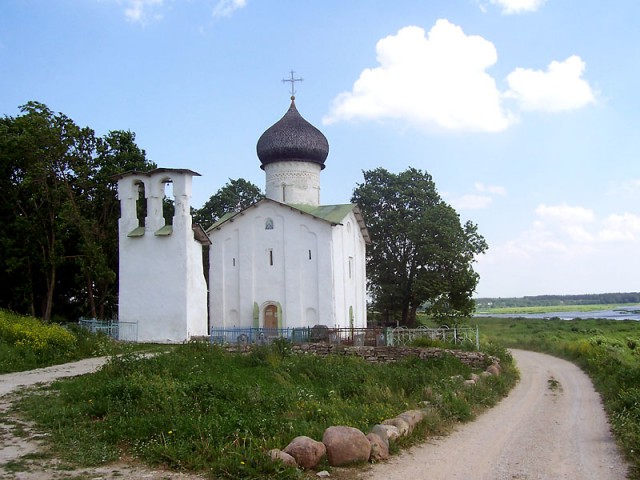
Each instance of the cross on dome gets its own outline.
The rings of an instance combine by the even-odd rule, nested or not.
[[[292,69],[290,72],[291,77],[287,80],[286,78],[282,79],[282,83],[289,82],[291,83],[291,99],[294,100],[296,91],[295,90],[295,82],[301,82],[304,80],[301,78],[295,78],[294,73],[295,73]]]

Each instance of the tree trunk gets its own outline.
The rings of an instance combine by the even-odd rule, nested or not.
[[[43,314],[43,320],[48,323],[51,319],[52,310],[53,302],[53,298],[55,286],[56,270],[55,266],[52,265],[49,277],[47,284],[47,293],[45,307]]]
[[[417,325],[417,314],[416,316],[418,306],[416,305],[412,305],[410,311],[410,322],[415,328]]]
[[[87,272],[85,276],[86,277],[87,287],[87,293],[89,305],[90,310],[91,318],[97,318],[96,311],[95,300],[93,292],[93,287],[91,277]]]

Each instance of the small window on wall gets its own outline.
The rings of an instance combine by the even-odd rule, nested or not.
[[[273,266],[273,249],[268,249],[268,257],[269,265],[272,266]]]
[[[274,228],[274,224],[272,219],[271,218],[267,218],[265,222],[265,230],[273,230]]]
[[[353,272],[353,257],[349,257],[348,262],[348,274],[350,279],[352,278]]]
[[[312,253],[310,249],[308,251],[308,259],[311,260],[312,258]]]
[[[236,265],[236,260],[234,257],[232,260],[232,266],[235,267]]]

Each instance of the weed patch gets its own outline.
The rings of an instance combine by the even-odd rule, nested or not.
[[[131,354],[113,358],[96,374],[55,382],[49,388],[55,395],[33,395],[22,400],[18,408],[50,434],[52,448],[67,461],[75,461],[87,466],[108,463],[123,457],[133,457],[155,466],[208,473],[215,478],[298,478],[300,472],[271,462],[265,455],[269,449],[285,447],[295,436],[304,435],[319,439],[330,425],[349,425],[366,432],[375,424],[428,401],[433,412],[416,432],[440,432],[452,423],[471,419],[479,409],[492,405],[505,395],[514,383],[514,374],[489,377],[472,389],[464,388],[461,381],[472,373],[470,368],[451,356],[426,362],[413,357],[397,363],[371,365],[359,358],[335,355],[324,358],[308,355],[291,355],[286,344],[260,348],[247,355],[230,354],[217,347],[201,343],[189,343],[175,348],[172,352],[151,358]]]

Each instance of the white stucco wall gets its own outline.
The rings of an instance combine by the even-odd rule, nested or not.
[[[236,327],[264,326],[264,308],[271,303],[282,308],[278,326],[286,328],[320,325],[349,327],[349,306],[354,310],[354,327],[366,327],[365,279],[364,275],[365,245],[354,215],[350,212],[343,225],[334,226],[327,222],[274,202],[264,201],[248,209],[209,233],[212,244],[210,251],[210,314],[212,326],[229,328]],[[349,276],[349,258],[353,258],[351,278]],[[273,222],[273,229],[265,229],[268,219]],[[259,314],[256,318],[256,305]]]
[[[162,169],[158,173],[129,175],[118,181],[118,195],[121,202],[121,216],[119,223],[119,322],[137,324],[137,329],[121,329],[125,334],[124,340],[135,340],[141,342],[173,343],[186,341],[192,336],[206,335],[208,331],[207,320],[207,293],[202,264],[202,246],[194,238],[189,207],[191,192],[191,173]],[[157,235],[165,223],[162,217],[162,199],[164,195],[164,183],[172,181],[176,209],[171,233],[167,235]],[[144,183],[147,202],[148,215],[145,219],[144,232],[139,236],[128,236],[138,227],[139,221],[136,216],[136,203],[139,183]]]
[[[351,312],[353,312],[353,327],[362,328],[367,327],[366,294],[366,243],[360,232],[360,228],[352,211],[342,220],[341,224],[334,227],[332,233],[332,241],[334,265],[335,315],[337,325],[344,328],[351,326]]]
[[[311,162],[289,161],[279,161],[264,166],[266,180],[265,191],[267,198],[283,203],[295,204],[320,205],[320,175],[321,167],[319,164]]]

